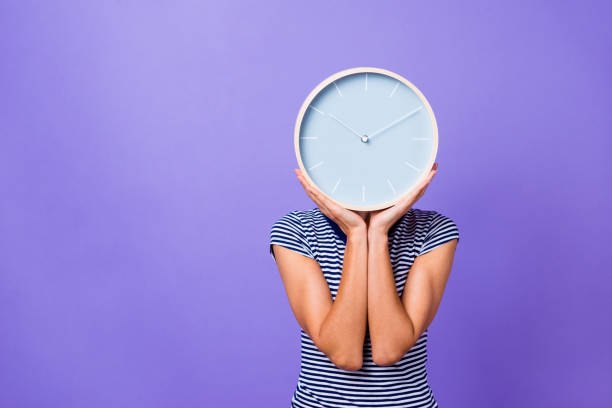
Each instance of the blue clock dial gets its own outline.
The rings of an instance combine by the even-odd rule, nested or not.
[[[332,79],[307,99],[302,108],[296,129],[296,152],[306,173],[319,189],[348,208],[370,210],[389,206],[406,193],[427,175],[435,157],[437,146],[437,129],[431,108],[420,92],[411,84],[395,74],[389,75],[376,68],[369,72],[365,69]]]

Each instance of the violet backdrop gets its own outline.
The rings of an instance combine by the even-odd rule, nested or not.
[[[315,208],[294,177],[293,127],[300,104],[314,86],[330,74],[353,66],[377,66],[400,73],[421,89],[431,104],[439,122],[439,174],[415,207],[440,211],[457,222],[461,236],[450,280],[429,337],[429,381],[441,407],[555,407],[612,406],[611,309],[611,163],[612,105],[610,5],[604,1],[428,2],[401,1],[215,2],[179,1],[4,1],[0,6],[0,230],[0,407],[288,407],[299,371],[299,330],[268,247],[269,230],[274,221],[291,210]]]

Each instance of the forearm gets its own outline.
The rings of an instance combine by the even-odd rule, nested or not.
[[[406,312],[396,288],[390,257],[387,232],[368,231],[368,304],[367,308],[370,336],[374,361],[380,365],[388,365],[397,361],[414,345],[415,339],[414,326],[409,316]]]
[[[367,259],[368,251],[367,232],[364,228],[348,235],[344,256],[342,275],[336,297],[328,314],[321,325],[318,336],[320,347],[336,365],[351,369],[359,369],[362,363],[363,349],[367,320]]]

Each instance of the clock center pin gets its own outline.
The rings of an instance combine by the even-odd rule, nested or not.
[[[368,141],[369,140],[367,135],[363,135],[362,137],[361,135],[361,140],[362,142],[367,143]]]

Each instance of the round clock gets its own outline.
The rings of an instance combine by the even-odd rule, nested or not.
[[[307,97],[299,111],[294,134],[295,150],[299,165],[305,175],[318,190],[343,207],[354,210],[371,211],[392,206],[426,177],[435,160],[438,144],[438,131],[433,111],[423,94],[410,82],[398,74],[384,69],[371,67],[359,67],[341,71],[330,76],[320,83]]]

